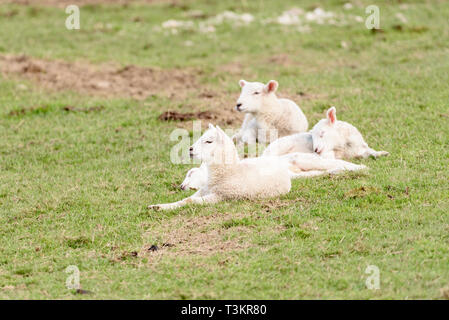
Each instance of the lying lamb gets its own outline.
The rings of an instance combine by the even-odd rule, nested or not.
[[[313,142],[312,135],[309,131],[288,136],[282,137],[270,143],[264,151],[261,156],[278,156],[291,153],[296,152],[308,153],[313,154]]]
[[[248,82],[240,79],[239,83],[242,89],[241,94],[237,102],[236,107],[237,111],[246,113],[241,129],[233,138],[237,143],[242,142],[252,144],[257,142],[262,143],[273,141],[279,137],[287,136],[296,133],[307,131],[308,123],[304,114],[297,104],[291,100],[287,99],[278,99],[275,93],[278,87],[278,82],[274,80],[269,81],[266,85],[258,82]]]
[[[288,165],[289,175],[291,179],[299,178],[314,177],[328,173],[331,174],[336,174],[345,171],[355,171],[363,169],[367,167],[363,165],[358,165],[338,159],[325,159],[314,153],[300,153],[296,152],[280,156],[281,161],[287,161]],[[208,170],[204,162],[200,167],[190,169],[187,174],[180,187],[183,190],[197,190],[207,185]],[[256,158],[247,158],[249,159],[241,160],[249,163],[254,162]]]
[[[331,107],[327,112],[327,118],[321,120],[314,126],[310,132],[297,134],[281,138],[270,144],[264,151],[263,156],[272,156],[281,155],[293,152],[314,152],[320,155],[324,158],[336,159],[343,159],[377,157],[390,155],[385,151],[376,151],[368,147],[361,134],[354,126],[346,122],[337,120],[335,107]]]
[[[245,161],[240,161],[236,148],[232,141],[220,128],[209,125],[209,128],[196,143],[194,143],[190,149],[190,156],[200,160],[207,165],[207,181],[206,186],[200,188],[196,193],[189,197],[179,201],[172,203],[153,205],[149,206],[150,209],[174,209],[192,203],[200,204],[205,203],[213,203],[227,199],[235,199],[279,196],[290,191],[291,183],[286,164],[282,163],[275,157],[258,158],[257,163],[249,163]]]
[[[200,167],[196,168],[193,168],[188,171],[184,180],[179,187],[183,190],[197,190],[206,185],[207,183],[207,167],[206,163],[202,163]]]
[[[247,199],[273,197],[288,193],[291,187],[291,177],[308,176],[322,174],[321,170],[327,170],[327,172],[339,172],[343,170],[359,170],[366,167],[339,160],[325,159],[313,154],[306,154],[305,161],[300,153],[289,154],[282,157],[263,157],[240,160],[234,143],[220,128],[209,125],[209,129],[201,137],[190,149],[191,158],[199,159],[205,166],[207,174],[207,182],[196,193],[189,197],[173,203],[150,205],[149,209],[174,209],[190,203],[200,204],[205,203],[214,203],[222,200],[233,199]],[[201,172],[200,168],[196,173]]]

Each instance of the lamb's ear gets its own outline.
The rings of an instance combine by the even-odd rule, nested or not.
[[[209,130],[210,129],[214,129],[215,128],[210,122],[208,125]]]
[[[216,128],[218,133],[219,132],[221,135],[226,136],[227,136],[225,132],[217,125]]]
[[[246,85],[247,81],[246,81],[242,79],[242,80],[239,81],[240,88],[241,86],[242,88]]]
[[[275,92],[277,90],[278,86],[278,82],[275,80],[270,80],[265,86],[265,88],[264,88],[267,93]]]
[[[336,113],[336,109],[333,105],[327,112],[327,118],[329,122],[329,124],[334,125],[336,123],[337,119]]]
[[[226,135],[222,129],[217,125],[215,128],[216,128],[216,133],[218,142],[219,141],[224,141],[224,138]]]

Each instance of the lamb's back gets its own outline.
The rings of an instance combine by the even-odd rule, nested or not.
[[[252,158],[243,160],[231,167],[223,174],[219,178],[212,182],[212,191],[217,194],[226,199],[240,199],[263,198],[278,196],[289,192],[291,187],[291,183],[287,168],[284,163],[278,163],[278,159],[272,159],[270,156],[265,158]]]
[[[313,142],[311,133],[307,132],[298,133],[280,138],[272,142],[263,152],[262,156],[278,156],[294,152],[309,153],[313,153]]]
[[[292,133],[306,132],[308,128],[308,123],[307,119],[305,115],[299,106],[293,101],[289,99],[282,98],[278,100],[281,102],[282,109],[283,114],[287,117],[284,118],[288,119],[289,124],[289,128]]]

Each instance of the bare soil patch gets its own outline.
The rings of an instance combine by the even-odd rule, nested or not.
[[[227,228],[222,227],[223,222],[230,218],[235,218],[240,215],[216,213],[207,216],[193,217],[177,216],[169,221],[165,221],[159,225],[147,231],[147,234],[159,239],[158,244],[152,243],[146,244],[139,253],[139,256],[149,255],[153,256],[157,256],[169,254],[182,255],[211,255],[219,253],[245,249],[251,245],[245,237],[248,233],[248,227],[242,226]],[[157,250],[153,249],[157,246]]]
[[[235,110],[235,103],[239,93],[238,88],[234,94],[220,90],[213,90],[203,84],[196,88],[194,92],[190,94],[186,104],[183,104],[182,109],[176,110],[168,110],[160,115],[159,120],[164,121],[175,121],[177,127],[183,128],[189,130],[193,130],[193,120],[202,120],[201,125],[202,129],[206,129],[209,123],[218,124],[223,128],[227,128],[231,127],[236,129],[240,127],[243,120],[244,114]]]
[[[205,107],[213,113],[214,117],[212,119],[214,123],[226,127],[232,126],[233,127],[240,127],[241,123],[243,122],[244,114],[235,110],[236,101],[240,93],[240,89],[236,89],[235,93],[231,94],[227,92],[223,91],[211,91],[211,90],[200,92],[197,97],[198,103]]]
[[[163,70],[154,68],[140,67],[130,65],[125,67],[109,64],[95,65],[77,62],[73,63],[62,61],[51,61],[23,56],[0,56],[0,71],[6,76],[17,76],[31,80],[48,89],[57,91],[70,90],[91,95],[110,97],[130,97],[138,100],[142,100],[154,94],[161,94],[171,98],[182,98],[187,91],[195,87],[196,70],[185,70],[175,69]]]
[[[182,110],[167,110],[158,118],[162,121],[177,121],[177,126],[188,129],[193,129],[192,120],[199,119],[208,121],[202,121],[202,127],[206,128],[209,122],[226,127],[239,127],[244,115],[234,110],[234,105],[238,95],[237,89],[235,96],[223,91],[216,91],[199,84],[197,80],[202,70],[192,69],[160,69],[130,65],[122,67],[112,63],[97,65],[79,62],[54,61],[34,58],[23,55],[18,56],[6,55],[0,57],[0,72],[7,77],[25,78],[51,91],[61,91],[68,90],[95,96],[108,97],[129,97],[138,100],[143,100],[152,95],[164,96],[178,102],[183,101]],[[82,111],[78,108],[68,106],[64,110],[70,112]]]

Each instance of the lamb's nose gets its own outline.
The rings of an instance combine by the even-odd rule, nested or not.
[[[318,153],[318,148],[315,148],[314,152],[315,150],[315,153]]]
[[[236,106],[236,109],[239,110],[240,110],[240,108],[242,105],[242,103],[238,103]]]
[[[193,147],[190,147],[189,150],[191,153],[193,151]]]

